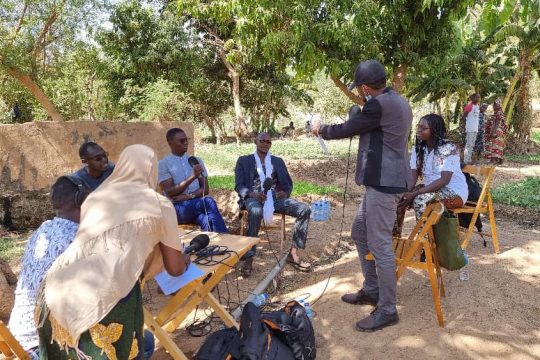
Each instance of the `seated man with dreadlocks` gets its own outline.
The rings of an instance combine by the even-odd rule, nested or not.
[[[437,114],[427,114],[420,119],[417,129],[417,137],[411,154],[410,165],[412,176],[412,188],[403,195],[397,209],[397,218],[393,234],[399,237],[401,233],[405,210],[413,206],[416,218],[420,218],[428,203],[433,200],[439,200],[449,209],[460,207],[466,202],[468,195],[468,189],[465,178],[461,170],[459,151],[458,147],[447,139],[445,123],[442,117]],[[414,186],[420,176],[424,180],[421,184]]]

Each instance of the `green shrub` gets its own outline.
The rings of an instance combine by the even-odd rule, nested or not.
[[[524,180],[519,182],[504,184],[494,189],[492,193],[494,201],[498,203],[540,209],[540,177],[529,177]]]

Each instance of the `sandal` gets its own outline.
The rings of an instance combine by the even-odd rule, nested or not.
[[[307,263],[297,262],[293,259],[291,255],[289,254],[286,260],[286,262],[296,269],[303,272],[309,272],[311,269],[311,264]]]

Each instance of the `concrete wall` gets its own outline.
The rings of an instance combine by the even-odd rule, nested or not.
[[[193,123],[170,122],[127,123],[121,122],[96,122],[80,121],[78,122],[39,122],[10,125],[0,125],[0,222],[6,227],[20,229],[38,226],[43,220],[53,215],[47,197],[48,190],[58,176],[74,172],[82,166],[78,153],[79,146],[86,141],[93,141],[99,144],[108,152],[111,161],[116,162],[120,153],[127,145],[140,143],[152,147],[160,158],[170,152],[165,139],[165,133],[171,127],[181,127],[192,140],[194,133]],[[193,154],[193,140],[188,151]]]

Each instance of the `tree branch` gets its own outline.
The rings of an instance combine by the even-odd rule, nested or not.
[[[50,29],[57,19],[58,17],[59,11],[61,11],[64,5],[65,1],[62,1],[58,8],[54,8],[51,13],[49,17],[45,23],[40,33],[35,42],[34,49],[34,58],[37,58],[37,56],[46,45],[45,38]]]
[[[350,91],[346,85],[338,78],[334,76],[330,77],[334,83],[350,100],[359,105],[364,105],[364,101],[363,98],[357,95]]]
[[[21,15],[20,15],[18,23],[13,33],[11,40],[12,43],[16,38],[22,26],[22,24],[24,20],[28,6],[28,0],[25,0],[23,9]]]

